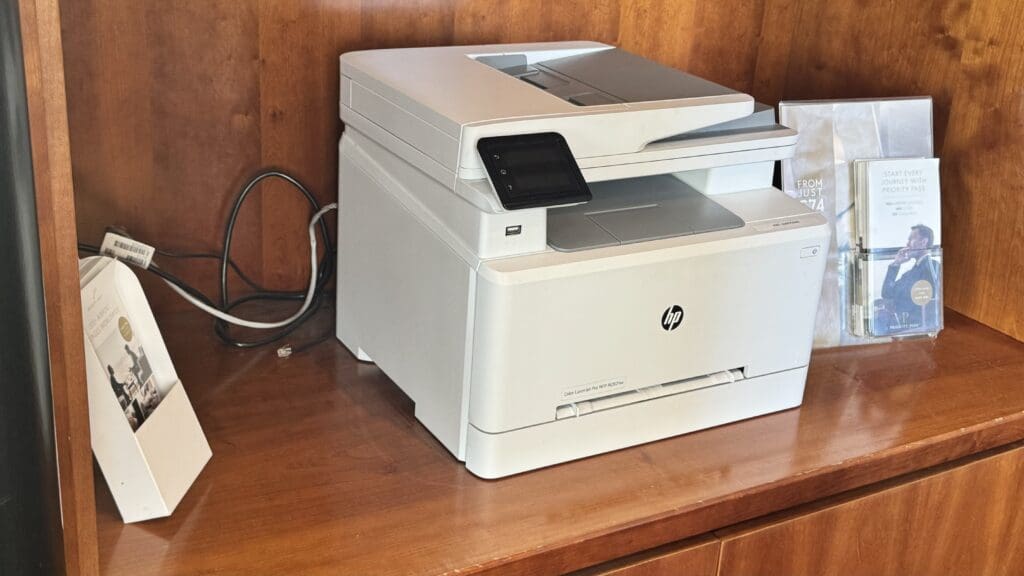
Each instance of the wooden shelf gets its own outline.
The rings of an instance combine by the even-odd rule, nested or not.
[[[213,448],[214,458],[171,518],[123,526],[102,479],[96,482],[101,571],[106,574],[283,573],[422,574],[490,572],[507,574],[578,569],[1024,439],[1024,345],[950,311],[946,329],[938,340],[822,351],[813,356],[804,404],[800,408],[497,481],[483,481],[469,474],[414,418],[412,403],[374,365],[358,363],[334,339],[295,357],[279,360],[272,350],[234,352],[214,341],[208,320],[191,311],[161,319],[166,340]]]

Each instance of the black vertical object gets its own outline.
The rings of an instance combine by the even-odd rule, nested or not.
[[[46,329],[24,71],[17,0],[0,0],[0,575],[60,574],[64,572],[63,548]]]

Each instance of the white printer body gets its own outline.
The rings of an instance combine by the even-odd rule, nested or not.
[[[826,219],[771,186],[774,162],[792,155],[797,133],[775,124],[773,110],[755,105],[751,97],[662,66],[607,45],[590,42],[378,50],[341,56],[341,116],[346,126],[340,144],[337,307],[337,336],[361,360],[375,362],[415,403],[415,415],[472,473],[485,478],[499,477],[798,406],[802,398],[829,235]]]

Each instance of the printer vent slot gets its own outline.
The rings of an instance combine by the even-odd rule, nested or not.
[[[665,397],[719,385],[731,383],[745,379],[745,368],[735,368],[702,376],[675,381],[663,384],[659,384],[558,406],[556,410],[556,420],[567,418],[578,417],[588,414],[620,407],[636,403]]]

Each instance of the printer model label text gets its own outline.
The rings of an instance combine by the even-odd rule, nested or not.
[[[626,383],[624,378],[618,378],[607,380],[593,382],[573,387],[563,389],[561,395],[562,400],[570,402],[574,402],[597,397],[609,395],[624,387]]]

